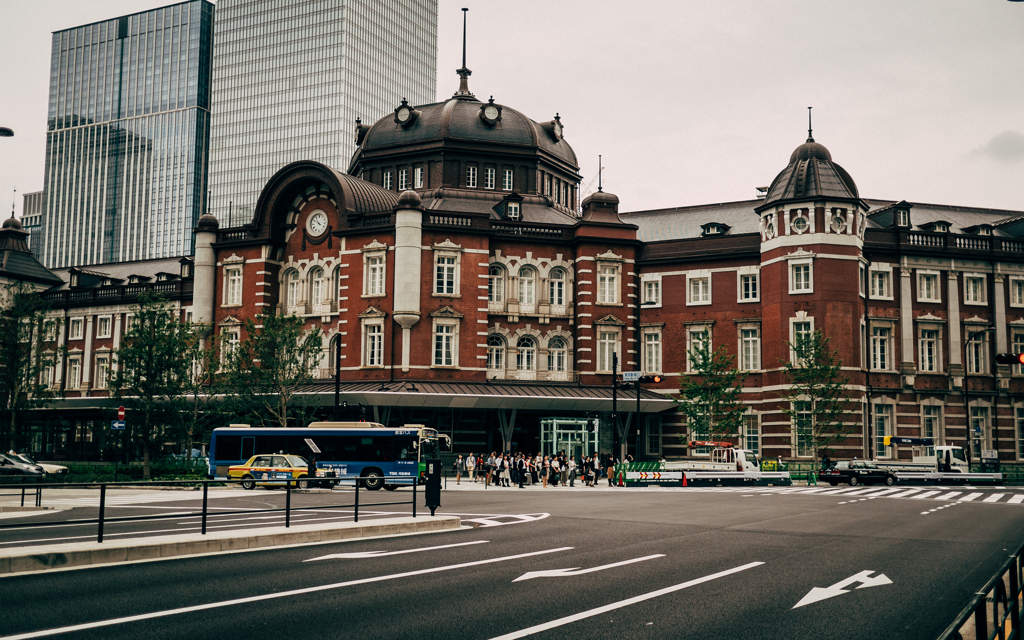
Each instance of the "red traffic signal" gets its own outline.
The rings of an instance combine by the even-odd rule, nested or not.
[[[1019,354],[1009,353],[996,354],[996,363],[1002,365],[1013,365],[1024,364],[1024,353]]]
[[[663,377],[659,375],[645,376],[640,376],[637,383],[659,383],[663,381]]]

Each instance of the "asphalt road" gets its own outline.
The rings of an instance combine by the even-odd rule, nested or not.
[[[288,636],[311,638],[738,638],[935,638],[1024,538],[1024,504],[1007,501],[1014,490],[950,490],[922,497],[887,498],[884,487],[840,493],[768,490],[583,489],[448,491],[443,494],[441,512],[459,514],[480,526],[469,531],[289,548],[0,578],[0,638],[51,629],[68,638],[242,638]],[[323,556],[385,551],[356,558]]]

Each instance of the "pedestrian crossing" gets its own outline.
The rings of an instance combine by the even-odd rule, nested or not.
[[[1019,505],[1024,503],[1024,493],[1011,493],[1001,486],[1002,492],[991,493],[946,487],[895,488],[861,487],[834,488],[808,487],[688,487],[684,488],[661,489],[685,492],[736,493],[747,495],[803,495],[821,497],[836,497],[845,500],[849,498],[865,499],[886,498],[900,498],[949,502],[971,502],[989,504],[1008,504]]]

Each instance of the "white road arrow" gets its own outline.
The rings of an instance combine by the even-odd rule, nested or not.
[[[879,573],[876,577],[870,577],[874,570],[865,570],[861,572],[825,588],[814,587],[808,594],[795,605],[793,609],[849,592],[846,588],[857,582],[862,584],[856,589],[892,584],[891,580],[883,574]]]
[[[382,557],[398,555],[463,546],[486,543],[489,541],[482,540],[431,547],[397,551],[380,551],[358,552],[335,554],[328,555],[305,560],[304,562],[332,559],[360,559]]]
[[[523,581],[535,578],[546,577],[563,577],[581,575],[594,572],[661,557],[665,554],[657,554],[638,558],[586,569],[573,568],[528,572],[517,578],[513,582]]]

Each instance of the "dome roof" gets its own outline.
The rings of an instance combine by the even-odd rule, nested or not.
[[[204,214],[199,219],[195,229],[197,232],[208,231],[217,231],[219,228],[219,222],[217,218],[210,214]]]
[[[22,222],[13,216],[4,221],[2,228],[4,229],[11,229],[22,230]]]
[[[813,138],[808,138],[806,142],[797,147],[791,155],[789,163],[776,177],[770,186],[764,202],[755,209],[760,211],[781,203],[811,199],[860,200],[858,189],[852,177],[840,166],[832,161],[831,154],[825,146],[815,142]]]
[[[494,103],[501,108],[500,120],[491,126],[480,117],[480,110],[488,104],[463,96],[456,96],[444,102],[415,106],[417,116],[412,123],[404,127],[396,123],[393,115],[389,114],[370,126],[353,160],[353,166],[362,152],[387,149],[403,146],[447,139],[537,148],[569,164],[574,168],[578,166],[574,151],[564,139],[555,140],[548,132],[551,123],[538,123],[512,108]]]

